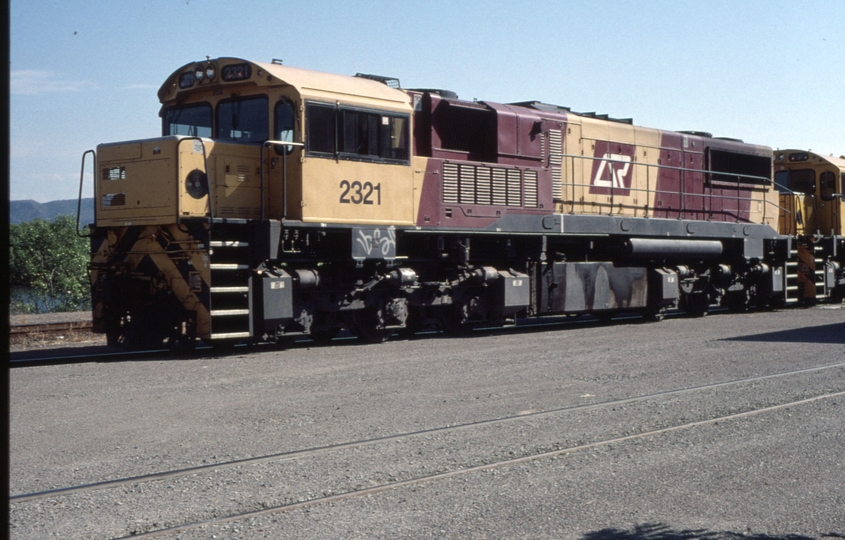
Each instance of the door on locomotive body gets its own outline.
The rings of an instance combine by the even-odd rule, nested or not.
[[[775,172],[775,187],[779,193],[778,234],[795,236],[799,234],[804,234],[803,213],[803,194],[797,194],[793,193],[790,184],[790,170],[780,170]]]
[[[818,206],[817,187],[817,174],[815,170],[809,166],[802,168],[792,168],[788,170],[788,183],[789,189],[797,195],[798,203],[798,207],[795,218],[797,226],[797,231],[799,235],[813,234],[818,230],[817,215]]]
[[[313,100],[305,100],[305,158],[302,165],[301,196],[301,220],[311,222],[386,225],[411,225],[415,223],[414,202],[414,175],[410,157],[411,110],[403,111],[375,106]]]
[[[817,229],[823,236],[841,235],[842,228],[841,199],[837,194],[841,193],[841,178],[843,174],[836,167],[830,166],[819,170],[816,197],[818,201],[818,206],[816,213]]]
[[[553,183],[560,177],[560,186],[553,195],[556,202],[555,211],[561,213],[575,212],[584,213],[583,198],[584,187],[583,182],[585,168],[589,169],[592,160],[574,157],[584,155],[582,146],[584,142],[581,135],[581,128],[580,119],[570,116],[564,128],[566,133],[561,133],[561,129],[556,122],[550,122],[547,130],[549,142],[549,165],[552,171]],[[557,151],[561,157],[554,156]],[[559,136],[561,141],[557,142]]]
[[[267,218],[302,220],[302,158],[303,154],[302,137],[302,117],[297,93],[291,88],[279,94],[271,105],[272,130],[271,140],[298,143],[291,145],[274,144],[264,149],[264,162],[267,197]]]

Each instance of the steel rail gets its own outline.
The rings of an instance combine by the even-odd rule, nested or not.
[[[450,433],[481,427],[546,417],[562,413],[576,411],[586,411],[614,406],[625,405],[662,397],[675,396],[693,392],[773,379],[845,367],[845,362],[786,371],[777,373],[658,392],[650,394],[594,403],[574,405],[541,411],[527,412],[498,418],[402,433],[369,439],[334,444],[286,452],[180,469],[49,490],[9,496],[10,503],[24,502],[71,494],[119,487],[125,485],[156,481],[233,468],[245,465],[254,465],[315,456],[340,450],[355,449],[398,440],[424,435]],[[711,422],[712,420],[699,421],[693,424]],[[845,391],[840,393],[830,395],[845,395]],[[667,428],[659,431],[666,431],[674,428]],[[747,411],[736,415],[745,414],[752,411]],[[533,458],[529,456],[520,459]]]
[[[114,539],[121,540],[144,538],[152,538],[195,529],[206,526],[233,522],[245,519],[251,519],[309,507],[377,494],[404,487],[457,477],[478,472],[490,471],[556,457],[581,451],[653,437],[703,426],[715,425],[721,422],[740,419],[833,398],[845,396],[845,392],[836,392],[767,407],[702,420],[636,434],[613,438],[526,456],[479,465],[460,468],[454,470],[387,483],[372,487],[349,491],[342,493],[251,511],[140,533],[135,533]]]
[[[43,323],[21,324],[10,324],[10,335],[52,334],[67,332],[71,332],[90,331],[92,327],[92,321],[70,321],[66,322],[55,322]]]

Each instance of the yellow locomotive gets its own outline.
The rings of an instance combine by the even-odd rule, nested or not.
[[[780,209],[779,194],[772,184],[772,149],[698,132],[673,132],[634,126],[633,122],[537,102],[505,104],[461,100],[449,90],[402,89],[397,79],[361,74],[349,77],[230,57],[190,63],[174,72],[160,88],[162,126],[161,137],[100,145],[95,152],[95,221],[92,231],[91,273],[95,331],[107,333],[110,343],[131,346],[192,343],[198,338],[215,343],[274,341],[299,334],[327,340],[345,327],[368,341],[382,341],[394,332],[435,324],[457,333],[481,325],[512,324],[518,317],[586,313],[601,316],[631,310],[657,319],[672,305],[702,316],[713,304],[742,309],[785,302],[790,237],[777,231]]]
[[[775,182],[780,194],[779,232],[794,238],[793,252],[787,265],[788,293],[787,301],[811,304],[820,300],[841,299],[845,285],[845,274],[842,266],[845,255],[845,218],[842,199],[845,182],[845,157],[824,156],[810,151],[794,150],[777,150],[774,155]]]

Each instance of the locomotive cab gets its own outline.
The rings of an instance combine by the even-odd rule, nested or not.
[[[791,265],[795,268],[789,277],[794,281],[795,300],[805,304],[832,297],[841,297],[845,288],[845,276],[841,263],[841,254],[845,248],[845,216],[843,212],[843,185],[845,181],[845,158],[821,155],[809,151],[793,150],[779,150],[774,153],[775,182],[780,198],[779,232],[795,238],[796,261]]]

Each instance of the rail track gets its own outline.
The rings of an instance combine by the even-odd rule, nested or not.
[[[226,473],[241,474],[244,467],[286,462],[300,463],[304,460],[326,458],[342,461],[343,451],[362,456],[361,450],[376,452],[380,445],[404,445],[406,451],[431,445],[434,438],[451,437],[495,439],[487,437],[489,429],[505,429],[541,433],[550,431],[538,424],[545,422],[560,422],[572,415],[590,415],[600,410],[616,415],[636,407],[646,407],[678,400],[693,400],[702,393],[721,393],[724,404],[710,411],[702,411],[693,417],[683,416],[667,422],[627,427],[620,433],[618,426],[603,433],[565,441],[539,448],[516,450],[510,446],[490,449],[485,457],[457,461],[452,464],[414,467],[407,471],[343,485],[319,485],[258,507],[231,507],[226,511],[210,516],[196,515],[194,521],[162,520],[155,526],[143,525],[119,538],[151,538],[244,519],[265,516],[358,497],[365,497],[395,489],[477,473],[481,473],[578,452],[582,452],[728,421],[732,421],[821,401],[845,396],[845,386],[834,384],[809,396],[804,389],[784,394],[774,402],[760,396],[738,407],[737,398],[766,385],[778,385],[795,378],[806,377],[834,380],[841,376],[845,361],[813,367],[669,390],[650,394],[540,411],[529,411],[509,416],[310,448],[225,462],[221,462],[87,484],[9,496],[13,511],[17,505],[42,501],[116,489],[125,495],[153,488],[155,482],[177,483]]]
[[[56,349],[52,348],[35,347],[12,352],[9,360],[8,365],[15,368],[74,363],[146,359],[144,358],[188,357],[193,354],[200,354],[204,356],[224,356],[246,350],[251,346],[242,344],[232,348],[214,348],[201,343],[194,351],[162,349],[150,349],[125,351],[106,346],[104,337],[103,344],[83,349],[69,347]],[[577,326],[642,321],[639,315],[620,314],[614,319],[599,320],[590,316],[564,317],[550,317],[545,320],[525,322],[514,326],[485,328],[480,327],[472,331],[477,334],[525,333]],[[71,336],[67,341],[73,341],[73,335],[89,332],[92,324],[88,321],[63,322],[11,325],[11,333],[12,342],[35,341],[51,341],[59,345],[66,342],[58,340],[58,336]],[[319,346],[336,346],[357,341],[355,337],[347,333],[342,333],[328,343],[319,343]],[[290,349],[314,346],[315,342],[306,336],[296,340],[285,343],[284,347]],[[409,339],[441,333],[437,330],[424,330],[412,336],[404,336]],[[670,312],[667,316],[680,316],[681,312]],[[258,348],[274,346],[269,344],[258,344]]]
[[[128,535],[116,538],[115,540],[126,540],[140,538],[154,538],[187,531],[206,526],[224,524],[307,508],[319,505],[329,505],[348,499],[370,496],[399,488],[413,486],[475,473],[492,471],[544,459],[551,459],[568,454],[654,437],[678,431],[740,419],[833,398],[845,396],[845,392],[838,392],[739,413],[725,415],[709,419],[631,435],[606,439],[582,445],[558,449],[552,451],[482,464],[383,484],[371,487],[250,511],[238,513],[146,532],[133,532]]]
[[[72,321],[68,322],[56,322],[25,324],[10,324],[10,336],[31,336],[41,335],[50,336],[86,332],[90,332],[92,327],[92,321]]]

